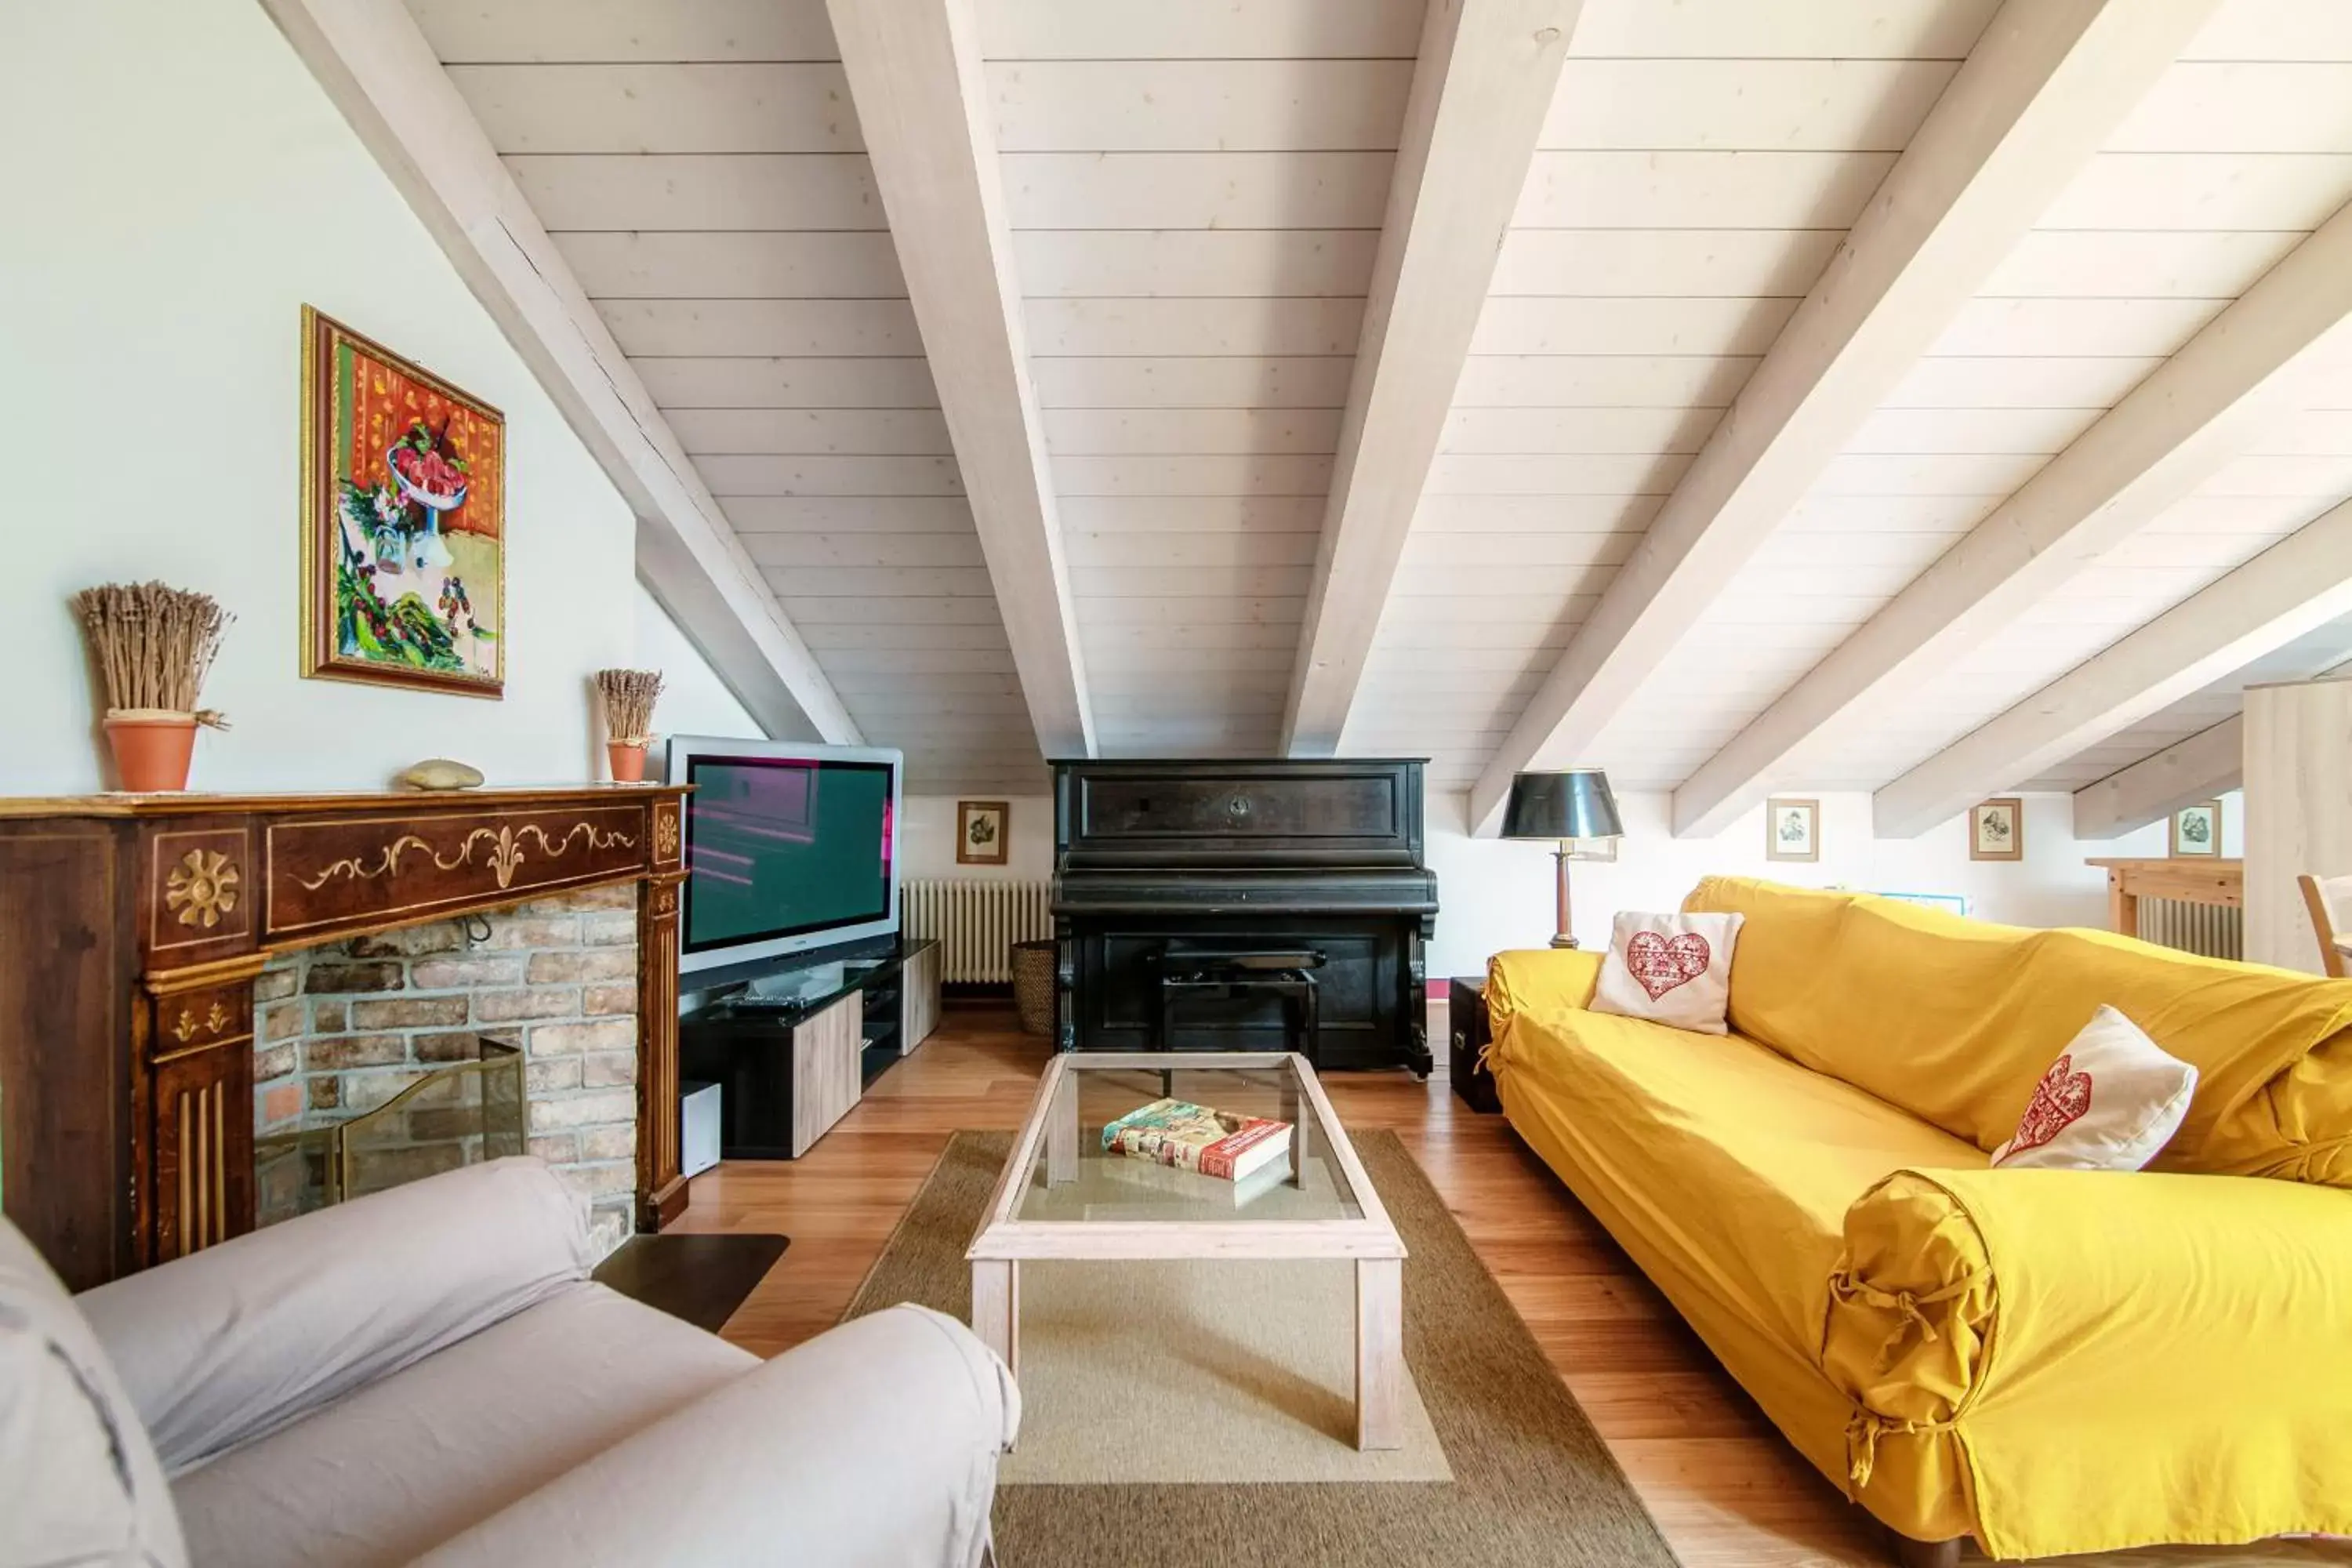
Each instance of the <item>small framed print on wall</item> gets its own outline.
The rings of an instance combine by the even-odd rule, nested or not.
[[[1984,801],[1972,807],[1969,814],[1969,859],[1979,861],[2021,861],[2023,832],[2021,801],[2019,797],[2000,797]]]
[[[957,863],[961,865],[1005,865],[1008,858],[1009,804],[1002,801],[959,801],[957,806]]]
[[[2168,854],[2176,858],[2220,858],[2221,851],[2222,822],[2220,800],[2210,800],[2186,807],[2175,813],[2170,819]]]
[[[1766,857],[1769,861],[1811,862],[1819,860],[1819,805],[1817,800],[1777,799],[1769,800],[1766,806],[1767,844]]]

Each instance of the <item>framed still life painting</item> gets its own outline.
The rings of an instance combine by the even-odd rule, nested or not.
[[[504,422],[499,411],[306,305],[303,310],[302,547],[302,674],[499,698],[504,676]]]

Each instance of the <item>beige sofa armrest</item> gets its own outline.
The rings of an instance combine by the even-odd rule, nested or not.
[[[169,1473],[178,1475],[521,1310],[587,1274],[593,1261],[583,1201],[537,1160],[518,1157],[467,1167],[301,1216],[85,1292],[75,1300],[108,1352]]]
[[[419,1559],[415,1568],[513,1568],[540,1563],[572,1568],[801,1563],[835,1568],[974,1568],[985,1542],[998,1458],[1016,1435],[1020,1403],[1009,1372],[962,1324],[928,1309],[904,1304],[837,1327],[655,1424]]]

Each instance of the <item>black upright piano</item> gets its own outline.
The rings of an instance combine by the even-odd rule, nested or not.
[[[1052,910],[1057,941],[1058,1044],[1064,1050],[1308,1049],[1321,1069],[1402,1066],[1425,1076],[1431,1066],[1423,1007],[1423,949],[1438,911],[1435,876],[1423,864],[1423,761],[1348,759],[1300,761],[1084,761],[1055,763],[1056,837]]]

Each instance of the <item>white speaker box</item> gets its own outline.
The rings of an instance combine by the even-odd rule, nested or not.
[[[688,1082],[680,1083],[680,1151],[682,1173],[689,1177],[715,1166],[720,1160],[722,1119],[720,1084]]]

